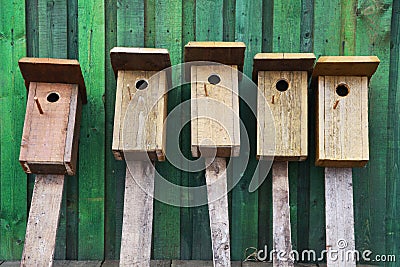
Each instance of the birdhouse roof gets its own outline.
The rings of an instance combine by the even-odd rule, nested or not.
[[[29,83],[32,82],[55,83],[78,84],[79,88],[79,92],[82,99],[82,103],[85,104],[87,103],[87,98],[86,89],[82,72],[78,60],[68,59],[40,58],[34,58],[26,57],[19,60],[19,65],[22,75],[25,80],[25,85],[29,91]]]
[[[366,76],[370,78],[375,72],[380,62],[379,58],[375,56],[321,56],[318,60],[315,66],[312,76],[315,78],[319,76]]]
[[[143,71],[158,71],[162,70],[171,66],[170,56],[167,49],[151,48],[143,48],[121,47],[114,47],[110,52],[111,61],[113,69],[116,75],[117,75],[118,70]]]
[[[314,65],[316,57],[313,53],[259,53],[255,55],[253,63],[253,81],[257,81],[258,72],[261,71],[307,71],[311,75]]]

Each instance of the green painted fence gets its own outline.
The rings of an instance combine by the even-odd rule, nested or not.
[[[22,77],[17,65],[18,59],[24,56],[70,58],[78,58],[81,64],[88,91],[88,105],[84,106],[80,140],[79,169],[77,177],[67,177],[57,241],[56,259],[114,259],[119,257],[121,234],[125,164],[114,160],[111,147],[116,82],[110,65],[109,50],[115,46],[161,47],[169,50],[173,65],[183,61],[183,45],[190,41],[244,41],[247,46],[244,72],[250,76],[252,69],[252,57],[259,52],[314,52],[317,56],[326,55],[376,55],[382,60],[379,69],[371,81],[369,114],[370,130],[370,161],[366,168],[354,170],[354,190],[356,245],[359,250],[369,249],[376,254],[395,254],[400,261],[400,177],[399,169],[400,60],[400,0],[258,0],[46,0],[0,0],[0,138],[0,259],[19,259],[22,252],[26,223],[34,177],[25,175],[18,163],[19,149],[25,110],[26,94]],[[315,107],[314,92],[309,90],[309,129],[310,157],[306,162],[290,164],[290,199],[293,244],[296,249],[324,250],[324,192],[323,169],[314,166],[314,147]],[[242,174],[229,169],[230,175],[242,175],[242,179],[229,195],[231,226],[232,259],[239,260],[244,259],[246,248],[272,246],[271,179],[267,179],[258,191],[249,194],[247,188],[257,162],[254,156],[255,134],[255,120],[245,119],[245,125],[250,135],[251,157],[247,170]],[[155,201],[154,218],[153,258],[158,259],[211,259],[211,254],[207,207],[191,208],[177,208]],[[173,183],[192,186],[204,184],[204,173],[184,173],[167,162],[156,165],[157,169]],[[190,98],[190,91],[185,86],[169,92],[168,110]],[[180,138],[183,153],[190,158],[190,128],[186,125]],[[241,117],[251,118],[250,110],[241,102]],[[186,119],[187,114],[182,114],[182,121]]]

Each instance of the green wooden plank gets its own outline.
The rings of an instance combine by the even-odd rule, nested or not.
[[[118,31],[117,36],[117,42],[118,46],[144,46],[144,1],[142,0],[121,0],[117,1],[117,5],[118,9],[117,14],[117,27]]]
[[[78,0],[78,7],[79,41],[79,59],[85,80],[88,96],[88,104],[83,107],[80,141],[80,145],[79,160],[79,198],[78,259],[103,259],[104,251],[104,183],[105,119],[103,98],[104,92],[104,83],[105,79],[104,75],[105,59],[104,53],[105,49],[104,26],[104,3],[93,0]]]
[[[39,25],[38,18],[39,18],[38,11],[38,0],[27,0],[26,3],[26,36],[27,56],[32,57],[38,57],[39,53],[39,28],[38,23]]]
[[[224,19],[223,28],[223,40],[226,41],[234,41],[235,39],[235,27],[236,7],[236,0],[224,0],[223,3],[223,21]]]
[[[386,204],[386,192],[387,166],[386,158],[388,150],[387,144],[388,108],[389,67],[390,59],[390,27],[392,11],[391,1],[382,1],[378,2],[367,0],[358,1],[357,15],[356,50],[356,55],[375,55],[379,57],[381,62],[377,71],[372,78],[370,82],[369,93],[369,144],[370,160],[366,168],[360,169],[353,169],[353,175],[354,191],[356,196],[355,201],[355,217],[356,247],[360,250],[368,249],[377,254],[385,253],[386,235],[386,228],[385,221],[381,219],[387,216],[385,208]]]
[[[182,62],[182,0],[155,0],[155,30],[155,46],[159,48],[167,48],[170,54],[172,65],[177,64]],[[180,256],[180,208],[169,205],[156,200],[154,204],[153,251],[154,259],[178,259]],[[175,167],[167,161],[166,162],[156,163],[156,167],[159,174],[170,182],[180,185],[181,181],[181,173],[179,169]],[[181,88],[176,88],[168,93],[168,113],[181,102]],[[176,131],[180,124],[180,118],[172,118],[167,123],[167,135],[175,136],[180,133]],[[168,153],[177,148],[171,148],[167,142],[166,152]],[[155,190],[164,190],[156,186]],[[174,73],[179,80],[179,73]]]
[[[180,217],[181,223],[180,244],[181,248],[180,255],[180,259],[184,260],[188,260],[192,258],[192,254],[193,238],[192,233],[193,225],[192,208],[181,208],[181,213]],[[182,27],[182,46],[195,39],[195,0],[186,0],[181,3],[183,4],[182,15],[183,22]],[[190,122],[183,127],[181,137],[181,147],[184,157],[188,159],[193,160],[191,153],[191,137]],[[181,186],[190,187],[191,181],[199,173],[181,172]],[[189,83],[181,87],[181,102],[190,101],[191,95],[191,87]],[[182,124],[187,121],[190,121],[190,107],[183,106],[181,114],[181,120]],[[189,163],[184,165],[185,169],[189,169]],[[186,200],[190,197],[186,192]],[[182,194],[185,194],[183,191]],[[183,52],[182,57],[183,59]]]
[[[393,1],[392,13],[391,36],[391,53],[389,74],[388,111],[388,140],[387,163],[387,179],[386,188],[387,200],[386,207],[387,213],[386,236],[386,254],[393,255],[400,255],[400,212],[398,212],[400,205],[400,199],[398,195],[400,191],[400,184],[398,181],[400,177],[399,167],[400,157],[400,134],[399,130],[400,112],[399,92],[400,86],[400,1]],[[396,263],[388,263],[388,266],[396,266]]]
[[[155,27],[155,0],[144,0],[145,18],[145,23],[144,27],[145,33],[145,47],[155,47],[155,32],[156,34]]]
[[[196,1],[195,8],[195,41],[222,41],[223,39],[223,0],[212,1],[210,0],[206,0],[202,1]],[[201,260],[208,260],[212,259],[212,253],[210,232],[208,208],[207,204],[203,206],[192,208],[192,221],[193,225],[192,234],[192,259]],[[199,173],[194,177],[190,177],[190,187],[200,186],[205,184],[205,171]]]
[[[258,162],[255,158],[256,130],[255,119],[242,119],[245,118],[254,118],[254,115],[247,105],[243,100],[243,98],[255,106],[256,102],[256,94],[248,95],[253,92],[239,86],[240,102],[239,107],[240,111],[240,115],[247,130],[241,132],[242,144],[246,138],[250,138],[250,151],[240,150],[244,154],[249,153],[249,161],[246,170],[238,183],[232,191],[232,213],[231,256],[232,260],[242,260],[247,247],[256,247],[258,244],[258,191],[249,193],[249,185],[252,178],[255,170]],[[262,23],[257,23],[258,19],[262,16],[262,1],[252,1],[236,1],[236,7],[235,40],[242,41],[246,43],[244,74],[251,78],[253,58],[255,54],[260,52],[262,48]],[[230,175],[235,176],[240,175],[239,165],[239,159],[232,158],[233,167]]]
[[[0,12],[0,51],[2,51],[2,56],[3,64],[0,64],[0,73],[2,73],[2,79],[0,79],[0,85],[3,90],[0,90],[0,113],[7,115],[1,116],[0,131],[0,218],[0,259],[16,260],[21,258],[25,234],[27,215],[27,183],[26,181],[27,177],[23,171],[18,161],[19,155],[19,147],[21,140],[25,109],[26,104],[25,100],[26,93],[23,80],[18,67],[18,59],[26,55],[25,14],[25,3],[21,0],[17,1],[2,1]]]
[[[341,40],[340,55],[355,55],[356,35],[356,16],[357,4],[358,0],[350,0],[346,1],[342,1],[341,4],[341,33],[340,31]]]
[[[106,66],[105,70],[106,78],[105,104],[106,124],[106,148],[105,157],[106,163],[105,168],[106,178],[105,191],[106,189],[105,218],[105,259],[119,259],[122,227],[124,188],[124,184],[126,164],[122,161],[116,161],[111,150],[113,135],[113,129],[115,102],[116,82],[113,70],[111,66],[110,56],[106,56]],[[118,30],[125,31],[124,24],[117,28],[117,2],[112,0],[105,1],[106,15],[105,36],[106,40],[105,55],[109,55],[111,49],[117,45],[117,38]],[[120,19],[123,20],[122,15],[127,11],[121,11]]]
[[[78,179],[77,175],[72,177],[68,177],[64,186],[66,187],[67,215],[66,238],[67,249],[66,254],[66,259],[78,259],[78,191]],[[67,18],[68,16],[67,25],[67,54],[68,58],[73,59],[78,59],[78,4],[77,0],[72,0],[67,2]]]
[[[312,92],[309,105],[309,114],[314,114],[309,116],[309,140],[310,182],[310,189],[309,212],[310,216],[309,223],[309,236],[308,244],[309,248],[318,251],[325,249],[325,193],[323,168],[318,168],[314,166],[315,158],[315,113],[316,115],[315,105],[311,105],[315,102],[315,92]],[[314,52],[317,57],[324,55],[339,55],[340,51],[341,9],[341,4],[340,0],[327,1],[319,0],[314,0]]]
[[[287,52],[291,53],[300,52],[301,34],[301,13],[300,13],[302,6],[301,1],[291,0],[283,0],[281,1],[274,1],[273,26],[273,52]],[[298,183],[298,167],[299,163],[294,162],[289,164],[289,181],[290,193],[289,197],[291,225],[292,248],[296,249],[297,245],[297,205]]]

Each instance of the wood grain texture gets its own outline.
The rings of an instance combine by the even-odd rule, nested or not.
[[[1,3],[0,14],[0,49],[3,62],[0,66],[1,77],[0,82],[2,89],[0,92],[0,110],[1,114],[0,123],[0,212],[0,223],[2,230],[0,230],[0,259],[20,259],[23,247],[23,242],[26,228],[27,210],[27,189],[26,176],[18,162],[19,149],[22,132],[26,97],[26,93],[24,89],[24,83],[18,68],[18,59],[26,55],[25,1],[18,0],[16,1],[6,1]]]
[[[143,33],[145,25],[144,18],[145,10],[145,5],[144,1],[138,0],[122,0],[115,3],[114,6],[116,9],[116,13],[114,19],[116,19],[115,24],[117,28],[115,32],[117,38],[116,43],[120,46],[124,46],[143,47],[144,43]],[[107,50],[106,53],[107,53],[111,50]]]
[[[352,173],[352,168],[325,168],[325,179],[326,223],[326,244],[327,250],[336,250],[340,253],[345,253],[346,257],[335,260],[335,255],[327,257],[327,266],[356,266],[355,260],[351,258],[348,258],[347,251],[355,251],[354,222],[353,194]]]
[[[337,167],[359,167],[363,166],[368,162],[369,158],[368,121],[368,77],[344,76],[324,76],[319,78],[318,99],[318,115],[316,165],[320,166]],[[349,92],[347,96],[339,96],[336,91],[337,86],[341,84],[348,86]]]
[[[215,152],[217,157],[239,156],[240,146],[239,111],[238,84],[238,74],[235,66],[231,67],[214,65],[216,66],[192,66],[192,82],[191,115],[192,119],[191,123],[192,129],[192,152],[193,156],[211,157]],[[221,81],[217,84],[211,84],[208,80],[211,75],[218,75]]]
[[[165,150],[164,121],[166,117],[166,104],[167,80],[165,71],[158,73],[154,71],[119,71],[118,74],[116,98],[113,141],[112,148],[116,159],[122,159],[124,153],[129,153],[131,159],[137,158],[142,160],[148,157],[153,160],[157,159],[161,161],[165,160]],[[137,86],[141,80],[149,84],[146,89],[138,89]]]
[[[78,28],[79,60],[81,64],[82,72],[86,82],[88,97],[88,105],[83,106],[83,112],[80,137],[80,146],[85,148],[79,150],[79,177],[78,181],[79,195],[78,205],[79,209],[78,226],[78,259],[103,259],[104,255],[104,200],[105,196],[104,167],[105,139],[105,123],[104,104],[103,100],[105,79],[104,75],[105,59],[104,53],[105,47],[104,30],[105,10],[103,2],[82,0],[78,0]]]
[[[259,120],[260,128],[257,135],[257,158],[270,157],[274,156],[274,160],[283,161],[301,161],[305,160],[308,154],[307,149],[307,83],[307,71],[262,71],[258,73],[259,79],[259,89],[263,93],[258,95],[258,104],[260,105],[257,110],[257,117]],[[289,88],[285,91],[279,91],[276,84],[280,81],[287,82]],[[273,124],[275,128],[275,143],[271,142],[268,137],[269,131]],[[272,119],[268,117],[272,115]]]
[[[152,236],[153,214],[154,173],[155,169],[151,162],[143,161],[131,161],[127,163],[128,167],[126,173],[124,207],[120,259],[120,266],[150,266],[151,244]]]
[[[227,179],[226,158],[205,158],[206,168],[206,175],[207,193],[210,222],[211,236],[213,251],[213,266],[218,267],[231,266],[229,228],[229,222],[227,190]]]
[[[278,252],[274,254],[273,262],[273,266],[294,266],[292,261],[288,257],[292,249],[291,234],[290,217],[289,194],[288,162],[274,162],[272,168],[272,172],[273,216],[273,248]],[[282,253],[284,257],[279,257]]]
[[[64,182],[64,175],[37,175],[36,177],[28,221],[23,254],[21,262],[21,266],[52,266],[55,248],[56,236],[58,226]],[[46,206],[42,204],[46,202]]]

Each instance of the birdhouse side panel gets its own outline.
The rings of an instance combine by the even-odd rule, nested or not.
[[[165,72],[147,71],[119,71],[118,75],[115,114],[114,126],[113,149],[117,159],[122,159],[124,151],[129,153],[131,157],[144,160],[149,157],[152,159],[164,160],[164,154],[165,140],[163,126],[166,115],[166,94],[167,82]]]
[[[257,134],[258,144],[257,154],[259,158],[266,156],[275,156],[275,160],[296,161],[306,159],[307,155],[307,74],[306,71],[258,71],[259,78],[258,111],[257,117],[260,129]],[[272,127],[271,119],[274,121],[275,129],[275,151],[271,150],[271,144],[270,127]]]
[[[27,104],[27,108],[20,153],[20,160],[22,165],[26,171],[34,173],[65,173],[64,159],[66,148],[67,132],[75,130],[68,128],[68,124],[70,112],[70,105],[73,88],[77,89],[77,85],[50,83],[39,83],[31,82],[30,87]],[[72,147],[67,148],[72,150]]]
[[[212,66],[192,66],[191,75],[192,79],[191,104],[191,113],[192,119],[191,123],[192,135],[192,152],[193,156],[199,156],[201,151],[204,157],[209,153],[215,153],[215,148],[218,157],[238,156],[240,147],[239,101],[238,92],[238,74],[236,66],[210,65]]]
[[[319,78],[318,109],[318,121],[317,164],[321,166],[344,167],[357,167],[365,165],[369,158],[368,121],[368,78],[359,76],[325,76]]]

